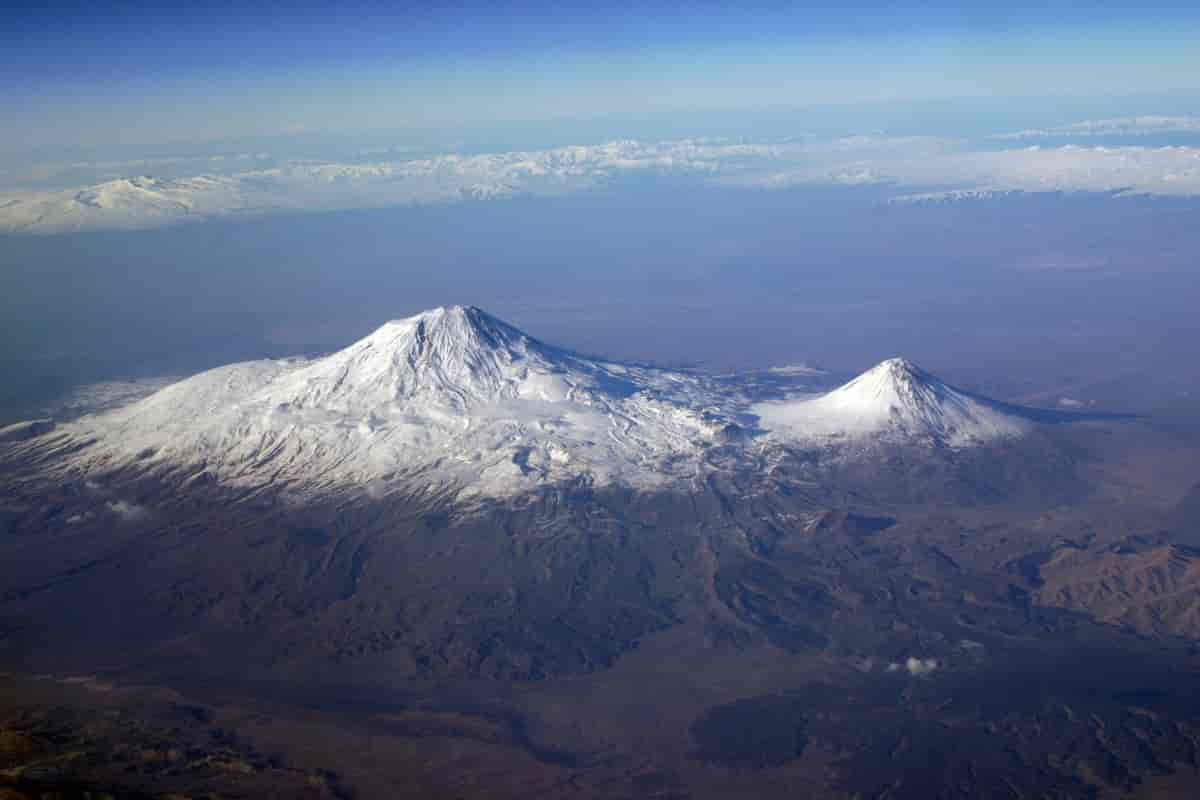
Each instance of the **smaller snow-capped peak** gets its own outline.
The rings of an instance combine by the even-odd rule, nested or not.
[[[884,361],[840,387],[823,395],[780,403],[761,404],[755,408],[765,428],[798,438],[811,439],[879,437],[909,441],[925,441],[960,446],[1026,433],[1030,423],[1019,414],[1019,410],[955,388],[905,358],[892,358]]]
[[[866,414],[877,413],[902,413],[936,406],[940,398],[946,396],[948,387],[943,382],[906,359],[897,356],[882,362],[826,396],[831,405],[837,405],[848,409],[852,408]]]
[[[934,381],[938,380],[904,357],[894,357],[885,360],[853,379],[850,383],[856,383],[865,379],[906,383],[918,380],[930,380]]]

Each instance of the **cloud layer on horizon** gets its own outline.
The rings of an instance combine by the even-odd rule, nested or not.
[[[1018,192],[1090,192],[1184,196],[1200,196],[1200,147],[1091,146],[1074,144],[993,149],[975,148],[960,140],[935,137],[854,136],[822,141],[809,139],[775,143],[741,143],[701,139],[648,142],[620,140],[594,145],[474,155],[449,154],[427,157],[357,163],[293,160],[269,168],[180,178],[129,177],[63,190],[19,189],[0,193],[0,232],[55,233],[72,231],[141,229],[214,218],[308,211],[338,210],[571,193],[604,185],[624,176],[691,176],[716,184],[773,190],[798,185],[877,185],[888,187],[896,199],[958,199],[984,194]]]
[[[997,140],[1021,140],[1045,138],[1098,137],[1136,137],[1178,134],[1200,134],[1200,116],[1141,115],[1136,116],[1084,121],[1055,127],[1030,129],[993,135],[989,138]]]

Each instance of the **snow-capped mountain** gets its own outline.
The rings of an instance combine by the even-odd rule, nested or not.
[[[249,201],[243,185],[231,177],[203,175],[184,179],[161,179],[148,176],[124,177],[73,190],[20,195],[0,204],[0,230],[48,233],[102,229],[127,230],[156,227],[188,220],[197,220],[246,208]]]
[[[813,441],[878,439],[896,441],[936,443],[959,447],[1001,438],[1021,435],[1030,429],[1031,421],[1017,408],[979,397],[949,385],[903,358],[892,358],[881,363],[842,386],[825,394],[786,402],[757,404],[754,408],[763,427],[780,437]]]
[[[30,455],[67,477],[105,480],[104,475],[136,473],[186,481],[201,479],[239,490],[273,487],[302,497],[360,491],[370,495],[430,493],[442,498],[511,497],[539,487],[563,484],[618,485],[639,489],[695,487],[717,470],[760,471],[794,445],[869,453],[871,444],[941,445],[958,449],[1028,432],[1037,421],[1073,416],[1006,405],[953,387],[902,358],[889,359],[833,391],[759,403],[765,389],[751,376],[709,376],[596,360],[549,345],[474,307],[451,306],[390,322],[344,349],[322,357],[255,361],[225,366],[176,382],[128,405],[67,421],[43,421],[0,431],[5,457]],[[806,369],[797,383],[811,387],[816,371]]]
[[[70,459],[72,467],[92,472],[129,468],[181,475],[204,473],[228,486],[251,487],[274,484],[306,493],[358,488],[385,495],[390,488],[450,490],[462,494],[508,495],[547,481],[579,480],[644,487],[691,480],[701,469],[701,452],[719,437],[728,421],[710,412],[695,411],[679,399],[699,385],[688,375],[589,360],[543,343],[474,307],[439,308],[386,324],[362,340],[326,357],[240,363],[215,369],[175,383],[128,407],[59,426],[72,439],[95,441]]]
[[[705,174],[714,170],[719,159],[747,157],[746,146],[707,144],[686,140],[656,143],[619,140],[592,145],[468,155],[449,153],[396,160],[358,162],[296,160],[244,171],[207,173],[181,178],[119,177],[69,189],[0,189],[0,231],[45,234],[91,230],[135,230],[234,216],[243,217],[287,212],[355,209],[505,198],[517,195],[558,194],[586,189],[606,182],[623,173],[669,172]],[[245,163],[245,153],[229,161],[209,164],[212,168]]]

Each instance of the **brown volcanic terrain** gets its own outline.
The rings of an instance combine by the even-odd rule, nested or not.
[[[1193,507],[1200,446],[1139,422],[1050,429],[1026,441],[966,452],[896,449],[856,465],[797,450],[760,473],[730,473],[691,493],[655,494],[564,486],[467,515],[436,499],[355,500],[298,509],[267,494],[238,498],[211,484],[184,491],[131,475],[98,484],[47,484],[30,465],[6,464],[0,538],[0,785],[18,796],[92,796],[532,797],[1148,797],[1193,786],[1200,761],[1200,659]]]
[[[1036,593],[1037,602],[1046,605],[1082,610],[1105,622],[1126,626],[1148,635],[1176,635],[1200,640],[1200,552],[1170,543],[1155,544],[1135,539],[1099,552],[1068,547],[1055,550],[1037,570],[1043,583]]]

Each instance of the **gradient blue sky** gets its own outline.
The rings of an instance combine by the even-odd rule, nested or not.
[[[1013,378],[1005,396],[1018,395],[1033,369],[1057,386],[1066,363],[1081,382],[1128,371],[1132,404],[1102,393],[1071,396],[1121,408],[1200,393],[1200,377],[1186,370],[1176,383],[1153,382],[1195,361],[1200,122],[1200,3],[911,3],[851,0],[822,7],[645,3],[597,10],[564,5],[466,6],[368,5],[351,0],[332,9],[260,2],[169,6],[29,4],[0,11],[0,232],[0,276],[0,415],[39,414],[53,394],[77,384],[133,375],[177,374],[246,358],[334,349],[387,319],[448,302],[474,302],[567,346],[622,358],[698,361],[731,369],[813,360],[835,368],[858,368],[900,351],[935,368],[978,365]],[[647,141],[707,136],[804,143],[788,156],[706,156],[691,169],[617,169],[602,157],[539,181],[500,169],[397,180],[303,178],[309,159],[335,168],[442,154],[536,149],[629,137]],[[1161,130],[990,138],[1134,115],[1170,118]],[[970,202],[891,203],[893,196],[943,190],[984,190]],[[505,201],[440,202],[476,184],[514,189]],[[117,178],[148,173],[164,181],[166,195],[132,190]],[[171,179],[213,174],[228,178],[192,189]],[[634,164],[651,165],[654,148],[636,144]]]
[[[1200,11],[1195,3],[928,3],[851,2],[806,7],[775,3],[728,6],[700,3],[611,4],[602,10],[544,3],[473,5],[343,3],[334,8],[312,4],[220,3],[177,5],[44,4],[8,6],[0,33],[0,84],[6,120],[2,143],[7,152],[70,146],[137,145],[291,133],[474,126],[510,121],[590,118],[617,115],[967,99],[1059,97],[1134,97],[1200,87]]]

